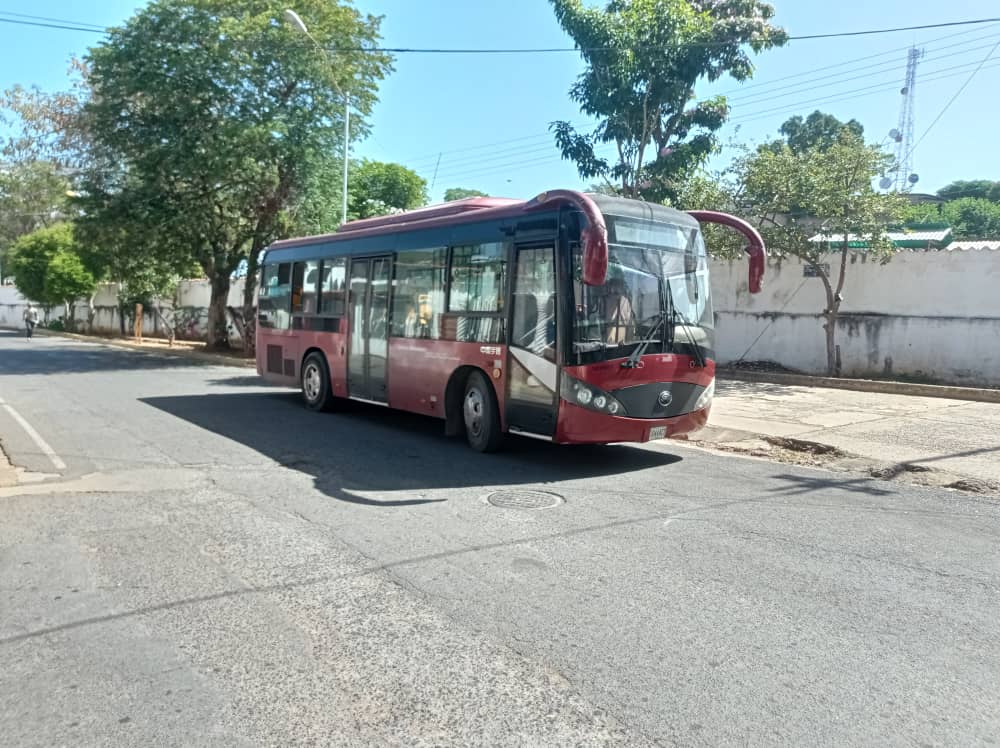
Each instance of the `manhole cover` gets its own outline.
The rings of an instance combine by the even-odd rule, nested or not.
[[[542,491],[524,490],[509,490],[505,491],[498,491],[490,494],[485,498],[490,505],[503,508],[530,510],[542,509],[554,507],[564,502],[563,498],[556,494]]]

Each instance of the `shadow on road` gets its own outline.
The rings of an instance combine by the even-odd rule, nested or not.
[[[442,420],[347,401],[338,413],[318,414],[303,409],[297,392],[238,392],[234,393],[144,398],[144,403],[221,436],[247,446],[283,466],[313,475],[316,488],[326,495],[345,502],[376,507],[399,507],[445,500],[424,498],[422,491],[431,489],[540,483],[611,475],[665,466],[681,461],[680,456],[623,446],[583,446],[565,447],[519,438],[508,438],[505,452],[486,455],[471,450],[462,439],[445,438]],[[402,491],[400,499],[368,498],[364,493]]]
[[[770,489],[771,493],[793,496],[818,492],[822,493],[834,489],[854,493],[859,493],[874,496],[885,496],[894,495],[896,491],[880,487],[878,480],[868,477],[818,477],[806,475],[779,474],[774,476],[777,480],[785,481],[788,485]]]
[[[0,342],[7,343],[0,358],[0,375],[41,375],[126,370],[148,370],[203,366],[203,362],[179,357],[75,342],[69,339],[47,337],[38,334],[31,340],[27,340],[23,331],[0,330]],[[58,346],[51,346],[52,341],[58,341]]]

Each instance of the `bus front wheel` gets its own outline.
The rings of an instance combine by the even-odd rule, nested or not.
[[[331,410],[333,403],[333,396],[331,390],[329,370],[324,355],[314,351],[307,356],[303,363],[301,371],[301,384],[304,403],[310,410],[318,411]]]
[[[480,371],[474,371],[468,376],[463,401],[463,417],[468,443],[476,450],[482,452],[491,452],[499,449],[502,439],[499,411],[492,385]]]

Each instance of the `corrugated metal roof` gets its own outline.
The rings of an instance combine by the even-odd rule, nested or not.
[[[948,251],[1000,251],[1000,239],[992,239],[994,240],[957,241],[953,241],[944,249]]]
[[[887,232],[888,238],[899,248],[936,248],[949,242],[951,234],[951,228],[929,230],[893,231]],[[815,243],[829,243],[835,246],[842,246],[844,235],[816,234],[809,241]],[[868,242],[859,235],[848,234],[848,247],[862,249],[868,247]]]

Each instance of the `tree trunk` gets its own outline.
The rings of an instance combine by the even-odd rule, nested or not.
[[[209,306],[206,336],[206,347],[211,348],[224,349],[228,348],[227,300],[230,288],[230,273],[227,269],[223,268],[214,271],[210,280],[211,284],[211,297]]]
[[[242,315],[244,324],[243,337],[243,347],[246,357],[253,357],[255,353],[255,338],[257,319],[256,296],[257,280],[260,253],[263,249],[264,243],[258,235],[254,240],[251,250],[247,259],[247,272],[244,286]]]
[[[66,321],[65,325],[67,330],[71,332],[76,332],[76,299],[66,303]]]
[[[827,360],[827,376],[839,376],[839,368],[837,364],[836,347],[836,323],[839,316],[839,302],[825,314],[826,321],[823,326],[825,332]]]
[[[94,322],[96,314],[95,303],[94,305],[95,294],[91,294],[88,298],[87,325],[87,334],[94,335]]]

